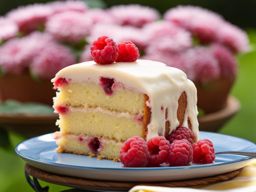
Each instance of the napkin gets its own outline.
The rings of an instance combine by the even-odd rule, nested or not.
[[[206,186],[202,186],[195,188],[173,188],[163,187],[143,186],[136,186],[132,188],[129,192],[256,192],[256,160],[253,160],[250,164],[249,166],[245,167],[239,175],[233,179],[228,181],[216,183],[217,184],[213,184]]]

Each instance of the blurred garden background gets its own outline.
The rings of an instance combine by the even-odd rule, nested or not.
[[[167,10],[178,5],[197,5],[214,11],[220,14],[228,21],[244,29],[248,35],[251,49],[247,52],[238,54],[237,56],[239,72],[231,94],[237,98],[241,104],[241,108],[238,114],[221,129],[221,133],[232,135],[250,140],[256,142],[256,73],[256,20],[255,22],[256,15],[255,11],[256,1],[252,0],[225,1],[221,0],[210,1],[198,0],[160,1],[162,2],[160,4],[159,1],[139,0],[130,1],[126,0],[108,0],[104,1],[88,0],[85,2],[92,7],[107,8],[119,4],[128,4],[135,3],[149,6],[157,9],[161,13],[163,13]],[[25,138],[11,132],[8,136],[10,138],[11,146],[9,146],[5,138],[7,137],[6,132],[0,129],[0,192],[25,191],[32,191],[25,180],[24,173],[24,164],[22,160],[17,157],[14,151],[15,146]],[[9,11],[21,5],[43,2],[47,1],[21,0],[23,1],[0,1],[0,14],[4,15]],[[58,191],[62,189],[62,187],[50,185],[50,191]]]

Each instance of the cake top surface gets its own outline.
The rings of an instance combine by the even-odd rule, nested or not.
[[[163,63],[155,61],[149,60],[138,60],[135,62],[119,62],[109,65],[99,65],[92,61],[85,62],[73,65],[65,68],[61,70],[56,74],[56,78],[63,77],[72,80],[72,82],[79,82],[88,81],[97,82],[99,76],[111,78],[115,78],[118,82],[119,81],[132,88],[139,88],[137,87],[143,88],[147,84],[153,85],[152,81],[156,82],[155,80],[159,79],[163,80],[168,78],[168,81],[183,82],[187,80],[186,74],[182,71],[178,69],[168,66]]]

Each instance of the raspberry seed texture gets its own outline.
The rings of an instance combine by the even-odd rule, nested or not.
[[[194,144],[193,145],[193,163],[202,164],[206,164],[213,163],[213,162],[215,159],[215,152],[213,144],[210,140],[206,139],[202,140],[201,140]]]
[[[118,44],[118,54],[117,61],[120,62],[133,62],[137,60],[139,58],[140,54],[138,49],[134,43],[130,41],[124,41],[126,42],[122,42]]]
[[[127,167],[146,167],[148,163],[149,155],[148,148],[147,150],[147,145],[143,138],[136,136],[133,137],[128,139],[123,145],[120,152],[120,159],[124,166]]]
[[[170,149],[169,141],[164,138],[166,137],[161,136],[157,136],[155,137],[154,137],[147,142],[148,149],[150,154],[149,159],[149,166],[160,166],[161,164],[166,162],[169,154],[169,147]]]
[[[101,36],[103,37],[100,37],[95,41],[92,43],[91,50],[91,55],[94,61],[98,64],[104,65],[109,64],[111,64],[115,62],[117,58],[118,54],[117,47],[116,43],[110,38],[106,36]]]

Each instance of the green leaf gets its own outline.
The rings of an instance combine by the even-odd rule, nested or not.
[[[31,114],[35,115],[52,114],[53,112],[53,108],[47,105],[36,103],[21,103],[16,101],[10,100],[9,100],[2,103],[0,103],[0,113],[5,114]]]
[[[10,149],[11,147],[11,143],[8,132],[4,129],[0,128],[0,147],[4,149]]]
[[[106,6],[106,5],[103,0],[83,0],[86,4],[88,7],[93,8],[105,8]]]

